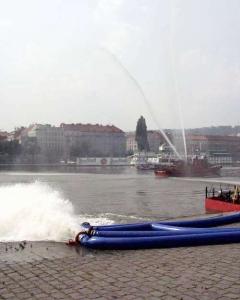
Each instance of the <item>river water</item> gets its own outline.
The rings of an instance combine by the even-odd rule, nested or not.
[[[0,175],[0,241],[11,240],[62,240],[72,237],[79,229],[79,225],[84,221],[88,221],[92,224],[109,224],[113,222],[127,222],[169,219],[179,217],[192,216],[205,214],[204,203],[205,185],[218,187],[220,182],[236,184],[240,182],[240,168],[228,168],[222,169],[222,176],[215,178],[157,178],[151,171],[138,171],[132,167],[94,167],[64,168],[60,169],[46,169],[42,168],[27,170],[1,170]]]

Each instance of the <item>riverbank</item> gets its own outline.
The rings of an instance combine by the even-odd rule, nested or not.
[[[0,168],[9,169],[15,168],[36,167],[47,167],[51,168],[56,167],[70,167],[74,168],[75,167],[79,168],[90,167],[135,167],[135,165],[128,163],[110,164],[100,164],[102,163],[94,164],[95,163],[89,164],[81,164],[74,162],[70,163],[4,163],[0,163]],[[229,164],[224,164],[222,165],[224,169],[239,169],[240,167],[240,163],[236,163],[231,165]]]
[[[186,300],[195,299],[239,299],[240,287],[239,258],[240,244],[221,245],[197,247],[130,251],[93,251],[80,247],[70,247],[63,243],[47,242],[25,242],[20,243],[0,243],[0,299],[182,299]]]

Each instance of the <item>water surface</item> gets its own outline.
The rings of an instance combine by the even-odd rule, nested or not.
[[[218,187],[220,182],[240,183],[240,169],[223,169],[223,177],[213,178],[157,178],[152,171],[138,171],[132,167],[93,167],[87,168],[81,167],[79,168],[31,168],[31,170],[16,169],[0,171],[0,200],[2,208],[2,215],[0,223],[0,240],[6,239],[23,238],[35,240],[48,239],[59,240],[77,231],[81,222],[90,220],[91,223],[102,224],[114,222],[134,222],[138,220],[158,220],[205,214],[204,204],[205,186],[214,185]]]

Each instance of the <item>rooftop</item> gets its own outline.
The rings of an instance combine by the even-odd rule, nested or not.
[[[75,124],[67,124],[63,123],[59,126],[65,130],[73,131],[90,132],[100,132],[123,133],[123,131],[115,126],[113,125],[109,125],[91,124],[83,124],[79,123]]]

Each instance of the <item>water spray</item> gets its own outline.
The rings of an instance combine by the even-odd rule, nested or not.
[[[182,135],[184,147],[184,152],[185,160],[187,160],[187,151],[186,140],[185,129],[183,119],[182,108],[181,103],[180,90],[176,72],[175,63],[175,58],[173,50],[174,48],[174,43],[175,21],[175,11],[174,0],[171,0],[170,3],[170,48],[171,64],[171,68],[173,75],[173,81],[175,96],[177,100],[179,113],[181,127],[182,131]]]
[[[157,127],[160,131],[166,141],[172,149],[178,158],[181,159],[181,157],[177,150],[163,130],[159,124],[156,117],[155,116],[151,106],[147,98],[146,97],[144,92],[142,88],[136,79],[128,70],[117,57],[117,56],[107,49],[105,48],[100,48],[109,55],[118,66],[120,66],[123,71],[126,75],[134,84],[138,90],[142,97],[146,106],[147,106],[149,112],[153,120]]]
[[[107,223],[111,225],[112,221],[104,217],[91,217],[83,215],[75,215],[73,204],[69,200],[64,198],[62,194],[57,190],[44,183],[36,181],[31,183],[21,183],[10,185],[0,186],[0,204],[1,208],[0,213],[0,242],[7,241],[19,241],[23,240],[40,241],[46,240],[57,241],[66,241],[70,236],[74,236],[79,231],[80,225],[86,218],[99,225]]]

